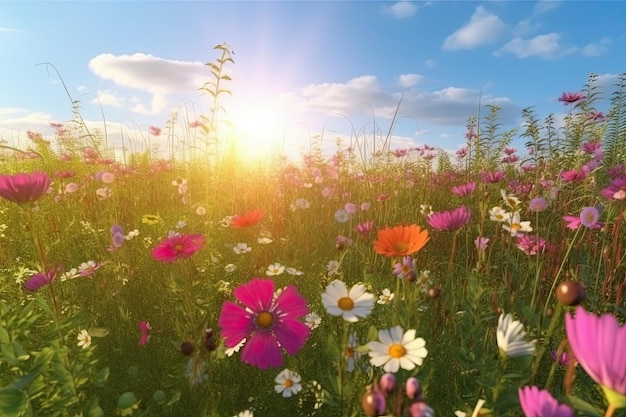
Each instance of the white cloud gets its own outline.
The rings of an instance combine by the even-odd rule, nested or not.
[[[399,1],[390,6],[386,7],[384,11],[386,14],[390,14],[394,17],[398,19],[409,18],[415,16],[418,10],[418,6],[414,2],[404,1]]]
[[[506,24],[497,16],[486,11],[482,6],[478,6],[468,23],[447,37],[443,45],[444,49],[449,50],[472,49],[484,45],[494,43],[506,28]]]
[[[518,117],[519,109],[505,97],[480,96],[480,91],[466,88],[449,87],[434,91],[385,91],[380,85],[376,76],[367,75],[351,79],[345,83],[327,83],[310,85],[284,96],[289,103],[289,107],[304,112],[315,112],[327,115],[348,114],[352,115],[359,114],[370,116],[372,112],[378,117],[391,120],[401,100],[401,105],[398,117],[411,117],[421,125],[429,123],[446,126],[465,126],[469,116],[476,114],[478,103],[499,105],[503,123],[511,122]]]
[[[93,98],[92,103],[99,104],[103,106],[122,107],[125,100],[123,97],[120,97],[118,92],[108,89],[106,90],[98,90],[96,94],[97,99]]]
[[[415,74],[401,74],[398,78],[398,85],[402,88],[408,88],[412,87],[420,82],[423,78],[421,75]]]
[[[588,57],[599,56],[603,54],[608,50],[608,46],[611,42],[611,40],[607,38],[602,38],[599,43],[600,44],[592,43],[588,44],[581,49],[581,54]]]
[[[108,53],[99,55],[90,60],[89,67],[92,72],[101,78],[113,81],[120,86],[148,92],[152,94],[151,104],[149,106],[139,103],[130,110],[144,114],[154,114],[163,110],[167,105],[167,96],[171,94],[180,94],[197,93],[197,89],[210,79],[210,73],[208,69],[203,63],[199,62],[172,60],[153,56],[149,54],[137,53],[130,55],[122,55],[116,56]],[[119,100],[114,102],[120,104]]]
[[[524,39],[520,37],[516,37],[506,44],[500,50],[495,53],[496,55],[511,54],[519,58],[526,58],[534,56],[549,60],[559,58],[576,52],[578,48],[570,46],[565,46],[560,43],[560,35],[556,33],[549,33],[551,34],[539,35],[531,39]]]
[[[535,4],[534,9],[534,14],[538,14],[550,12],[556,8],[560,5],[560,1],[556,0],[540,0]]]

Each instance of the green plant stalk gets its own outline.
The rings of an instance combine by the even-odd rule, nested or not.
[[[541,264],[539,260],[539,250],[535,255],[536,265],[535,278],[533,286],[533,290],[531,302],[531,310],[534,311],[536,299],[537,290],[540,274],[541,268]],[[535,221],[536,229],[537,230],[535,239],[536,239],[535,243],[539,246],[539,234],[538,230],[539,218],[539,212],[536,212],[536,217]]]

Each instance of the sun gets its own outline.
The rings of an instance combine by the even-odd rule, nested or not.
[[[252,162],[270,161],[274,157],[283,153],[284,149],[284,139],[286,122],[284,114],[278,109],[270,107],[266,107],[255,106],[246,109],[242,108],[231,116],[231,138],[239,159]]]

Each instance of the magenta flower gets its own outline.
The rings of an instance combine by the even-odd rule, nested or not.
[[[154,126],[150,126],[150,132],[152,135],[157,137],[161,135],[161,128]]]
[[[433,213],[428,217],[427,221],[432,228],[442,231],[455,231],[465,226],[469,222],[471,213],[467,207],[463,205],[451,211],[437,212]]]
[[[139,345],[143,347],[146,346],[149,341],[150,337],[150,331],[153,329],[148,321],[141,321],[138,326],[141,333],[141,336],[139,341]]]
[[[586,97],[583,93],[577,92],[578,93],[568,92],[566,93],[564,92],[561,97],[558,98],[558,102],[559,101],[564,103],[564,105],[572,104],[585,99]]]
[[[616,317],[610,314],[604,314],[599,317],[586,311],[583,307],[578,305],[574,317],[568,312],[565,317],[565,323],[566,333],[572,353],[581,366],[596,383],[600,384],[604,391],[609,403],[615,406],[621,401],[626,406],[626,366],[626,356],[623,351],[626,344],[626,326],[620,325]]]
[[[504,180],[505,176],[504,172],[500,171],[494,171],[492,172],[480,172],[479,176],[482,182],[487,183],[497,183],[503,180]]]
[[[584,170],[569,170],[561,173],[561,177],[564,181],[568,182],[572,182],[584,180],[587,176],[587,172]]]
[[[171,237],[160,242],[152,251],[152,255],[154,259],[165,262],[173,262],[181,258],[187,258],[194,254],[204,246],[204,237],[199,234],[193,234],[191,235],[183,235]]]
[[[23,204],[36,201],[47,192],[51,183],[49,176],[45,173],[41,172],[36,172],[32,174],[22,173],[14,175],[0,175],[0,197],[18,204]]]
[[[39,290],[42,286],[48,285],[52,283],[56,277],[59,270],[58,268],[54,268],[49,271],[40,272],[34,275],[23,283],[23,287],[27,290],[33,292]]]
[[[526,386],[518,390],[518,394],[521,407],[526,417],[573,417],[574,415],[573,411],[570,406],[563,404],[559,404],[547,390],[540,390],[535,386]]]
[[[601,190],[601,195],[609,200],[624,200],[624,192],[626,192],[626,175],[622,174],[612,180],[611,184]]]
[[[469,182],[464,184],[456,186],[451,187],[451,192],[456,195],[459,196],[466,196],[471,194],[475,191],[476,187],[476,183],[474,182]]]
[[[567,352],[562,352],[559,358],[558,359],[559,364],[563,366],[565,366],[569,363],[570,357]],[[550,352],[550,356],[553,361],[557,361],[557,351],[555,350],[551,350]]]
[[[235,347],[245,339],[245,344],[242,351],[242,362],[264,369],[282,366],[283,362],[281,347],[290,355],[295,355],[303,346],[311,331],[309,327],[299,320],[308,313],[307,301],[297,290],[293,285],[286,286],[277,296],[274,292],[275,287],[274,280],[254,278],[250,281],[236,288],[233,292],[241,304],[228,301],[224,302],[218,323],[222,329],[222,334],[227,348]]]

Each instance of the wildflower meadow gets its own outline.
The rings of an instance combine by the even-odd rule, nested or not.
[[[626,416],[626,117],[626,72],[608,93],[598,86],[594,73],[572,92],[553,92],[568,115],[561,121],[524,108],[521,127],[503,131],[496,106],[482,108],[480,118],[469,115],[465,145],[455,153],[425,144],[406,149],[391,149],[389,134],[355,136],[339,141],[330,156],[314,145],[296,161],[279,155],[255,165],[240,159],[237,143],[220,139],[222,125],[213,112],[187,121],[182,115],[144,130],[142,151],[129,138],[116,150],[101,132],[90,131],[75,108],[76,120],[55,124],[54,140],[29,131],[26,147],[0,145],[0,416],[187,416],[191,417],[354,416],[524,416],[529,417]],[[235,63],[228,47],[216,46],[220,58],[208,64],[209,81],[201,88],[216,110],[231,81],[227,69]],[[517,150],[511,143],[521,140],[526,146]]]

